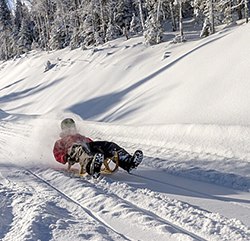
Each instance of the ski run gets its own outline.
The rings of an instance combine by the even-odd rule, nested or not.
[[[250,240],[250,94],[249,66],[250,46],[250,25],[243,24],[226,28],[204,39],[195,38],[193,31],[186,31],[187,42],[182,44],[174,44],[169,41],[153,46],[144,46],[141,35],[125,41],[121,38],[98,47],[94,50],[68,49],[50,52],[33,51],[19,58],[0,63],[0,241],[45,240],[165,240]],[[143,150],[145,158],[136,172],[130,175],[121,169],[113,174],[102,174],[100,178],[95,180],[89,176],[81,177],[67,172],[67,166],[56,162],[52,152],[54,143],[60,136],[60,120],[68,116],[75,120],[79,132],[96,140],[105,140],[114,141],[132,153],[137,149]],[[52,64],[52,68],[44,72],[48,59]]]

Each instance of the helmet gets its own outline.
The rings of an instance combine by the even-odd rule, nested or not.
[[[75,129],[75,124],[74,120],[70,118],[68,118],[64,119],[61,123],[61,129],[63,130],[74,127]]]

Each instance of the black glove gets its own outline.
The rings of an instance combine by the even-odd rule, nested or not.
[[[75,158],[70,156],[71,155],[66,154],[65,159],[65,161],[71,165],[75,164],[76,162]]]

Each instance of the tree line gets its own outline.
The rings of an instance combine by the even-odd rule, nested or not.
[[[8,5],[8,0],[0,0],[0,60],[6,60],[15,56],[18,56],[33,49],[38,49],[51,50],[60,49],[70,46],[71,48],[93,46],[101,44],[121,36],[126,36],[126,38],[139,33],[143,33],[146,44],[156,44],[162,42],[163,34],[163,26],[166,21],[171,22],[173,31],[179,31],[177,41],[185,41],[182,22],[183,17],[193,17],[198,24],[204,23],[201,32],[201,36],[207,36],[215,32],[215,25],[223,23],[229,24],[234,21],[233,16],[236,13],[239,19],[245,17],[248,23],[248,5],[247,0],[31,0],[24,2],[20,0],[16,0],[12,10]]]

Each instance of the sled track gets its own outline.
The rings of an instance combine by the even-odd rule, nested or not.
[[[250,235],[249,228],[238,222],[223,218],[220,214],[205,211],[191,202],[180,201],[168,198],[168,192],[150,188],[153,182],[156,187],[161,185],[166,186],[168,191],[172,188],[178,189],[181,196],[187,193],[193,193],[190,197],[202,196],[206,199],[211,199],[223,202],[227,205],[235,201],[237,205],[241,205],[240,200],[221,197],[204,193],[203,190],[196,191],[175,182],[164,182],[165,178],[156,177],[155,179],[147,176],[148,170],[151,174],[154,168],[143,165],[136,173],[130,176],[122,171],[111,176],[105,175],[97,181],[87,177],[81,178],[68,174],[64,171],[43,167],[18,166],[14,164],[27,155],[34,145],[30,139],[32,127],[18,123],[14,125],[3,122],[0,126],[2,133],[0,137],[0,151],[4,151],[2,157],[7,156],[0,160],[1,167],[0,172],[0,195],[8,206],[9,218],[6,223],[7,227],[0,239],[4,237],[4,241],[10,241],[12,236],[20,237],[17,241],[25,240],[27,233],[35,240],[53,240],[72,239],[62,234],[74,233],[77,225],[80,235],[85,232],[88,236],[79,240],[86,240],[93,236],[92,240],[98,240],[98,235],[103,235],[100,230],[105,230],[106,237],[100,240],[171,240],[175,239],[184,240],[249,240]],[[12,136],[17,143],[20,150],[12,150]],[[196,217],[209,227],[195,225]],[[38,230],[47,230],[47,236]],[[32,215],[23,211],[29,208]],[[160,173],[166,175],[164,171],[156,169]],[[223,229],[227,231],[223,237]],[[64,208],[70,203],[70,208]],[[250,206],[246,204],[245,210]],[[11,196],[6,200],[5,196]],[[6,165],[6,160],[10,160]]]
[[[21,191],[18,195],[21,199],[24,194],[30,196],[38,197],[31,203],[26,203],[29,209],[29,205],[38,206],[35,210],[40,209],[41,203],[46,206],[51,205],[50,203],[54,203],[55,207],[58,206],[59,201],[49,201],[48,199],[56,197],[62,199],[73,207],[74,206],[78,211],[73,214],[79,218],[76,219],[92,220],[92,226],[98,225],[105,229],[112,237],[103,240],[143,240],[143,235],[141,238],[140,229],[147,234],[154,231],[157,237],[158,234],[157,240],[170,240],[174,239],[174,235],[182,235],[182,240],[203,240],[212,239],[206,232],[200,235],[198,229],[191,225],[191,229],[187,226],[183,225],[182,220],[178,220],[178,212],[173,223],[171,220],[176,215],[174,214],[166,219],[164,214],[159,213],[158,205],[165,209],[164,205],[171,206],[175,209],[181,205],[187,205],[178,201],[170,200],[156,193],[141,189],[134,188],[123,182],[113,180],[113,176],[105,176],[96,181],[91,178],[84,178],[78,177],[61,170],[18,167],[9,161],[9,164],[1,165],[1,173],[8,182],[8,187],[16,184],[21,185]],[[127,230],[119,227],[128,225],[129,221],[135,226],[134,229],[138,230],[138,236],[131,235]],[[156,182],[158,181],[151,178],[143,177],[138,174],[133,174],[132,176]],[[201,216],[203,211],[199,210],[193,210]],[[248,231],[242,232],[243,241]],[[205,222],[211,219],[209,216],[204,218]],[[33,223],[29,229],[35,229],[35,224]],[[180,207],[180,212],[185,212],[184,207]],[[121,172],[118,176],[122,176],[127,174]],[[37,217],[46,212],[46,207],[42,214],[37,215]],[[156,207],[151,207],[154,203],[156,203]],[[145,200],[146,206],[141,200]],[[39,236],[35,238],[44,239]],[[16,226],[14,222],[11,226]],[[47,226],[51,227],[51,222]],[[46,237],[47,241],[51,238]],[[23,240],[26,238],[20,236]],[[222,238],[219,240],[228,240]],[[17,226],[16,232],[19,231]],[[218,237],[214,239],[218,241]]]
[[[109,225],[99,217],[90,210],[86,208],[78,202],[66,194],[62,191],[60,190],[56,187],[51,184],[47,181],[40,177],[38,175],[27,169],[24,169],[28,172],[35,177],[40,180],[51,188],[57,192],[63,197],[73,203],[77,205],[78,206],[92,218],[103,225],[104,226],[105,226],[113,231],[124,238],[126,240],[130,240],[122,234],[118,232]]]
[[[133,240],[133,237],[132,239],[127,237],[119,231],[118,231],[108,223],[96,213],[92,211],[88,208],[83,205],[78,201],[77,202],[74,198],[62,191],[58,188],[37,174],[27,169],[26,170],[26,171],[49,186],[51,188],[58,192],[58,193],[66,199],[72,202],[78,206],[86,212],[90,217],[94,219],[98,222],[105,226],[124,238],[124,240]],[[121,200],[121,198],[112,192],[109,196],[113,197],[111,198],[119,199],[122,204],[120,205],[125,205],[141,213],[144,213],[140,215],[145,215],[164,224],[165,224],[175,230],[179,233],[181,233],[191,237],[195,240],[203,241],[206,240],[202,238],[197,235],[177,226],[177,225],[173,224],[161,217],[145,209],[143,209],[128,201]],[[86,183],[90,183],[82,178],[76,177],[82,182]],[[95,189],[96,189],[95,185],[91,184],[90,185]]]
[[[58,220],[61,216],[62,220],[75,218],[83,226],[87,226],[90,233],[92,227],[103,227],[108,235],[104,240],[131,240],[121,233],[118,232],[106,223],[99,217],[86,208],[73,198],[69,196],[27,168],[19,167],[10,162],[6,164],[1,164],[0,180],[5,180],[0,183],[1,187],[0,196],[13,197],[8,199],[8,203],[11,207],[11,200],[16,203],[15,208],[20,210],[16,213],[12,208],[7,216],[11,216],[10,213],[13,213],[13,218],[6,224],[7,228],[1,230],[0,234],[1,240],[12,240],[8,236],[12,237],[15,236],[17,241],[29,239],[34,240],[50,240],[51,238],[55,240],[68,240],[68,237],[56,238],[51,235],[51,227],[55,227]],[[73,208],[73,210],[78,210],[73,216],[68,214],[68,211],[58,207],[62,201]],[[18,216],[22,217],[22,223],[16,223],[14,219],[19,220]],[[5,182],[9,184],[6,186],[1,184]],[[90,236],[94,236],[93,234],[87,234],[86,237]],[[53,212],[56,212],[56,217],[53,217]],[[26,214],[24,210],[30,210]],[[68,220],[74,223],[77,221]],[[62,213],[58,215],[58,210]],[[80,238],[80,240],[85,240],[85,238]],[[65,225],[65,231],[66,229],[68,225]],[[98,238],[93,238],[97,240],[101,240]],[[31,234],[27,235],[28,231]]]

